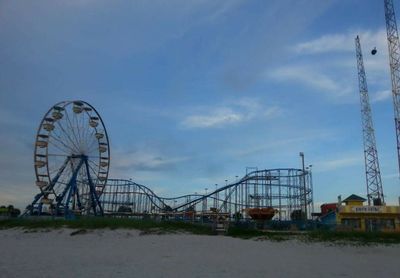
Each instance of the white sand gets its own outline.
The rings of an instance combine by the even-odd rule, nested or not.
[[[312,243],[308,244],[296,241],[274,242],[236,239],[222,236],[201,236],[181,234],[157,235],[140,235],[139,231],[125,230],[98,230],[70,237],[71,230],[66,229],[46,232],[26,233],[22,230],[13,229],[0,231],[0,277],[200,277],[366,277],[400,277],[400,245],[386,246],[381,245],[369,246],[330,246],[320,243]]]

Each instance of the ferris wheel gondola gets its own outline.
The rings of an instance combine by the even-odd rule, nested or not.
[[[103,121],[94,107],[83,101],[63,101],[50,108],[43,118],[39,126],[36,137],[34,157],[34,165],[36,176],[36,185],[40,191],[30,206],[31,214],[34,206],[38,207],[36,213],[40,214],[46,209],[47,213],[59,215],[82,214],[102,215],[103,211],[99,200],[107,181],[110,163],[110,151],[108,137]]]

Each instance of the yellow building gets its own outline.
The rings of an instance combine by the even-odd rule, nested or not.
[[[338,204],[338,209],[336,215],[337,228],[344,230],[369,231],[396,232],[400,232],[400,206],[364,206],[363,203],[367,200],[359,196],[353,194]]]

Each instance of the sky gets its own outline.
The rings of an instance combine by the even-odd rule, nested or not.
[[[359,96],[354,41],[356,34],[360,35],[371,103],[385,197],[388,204],[397,204],[400,191],[383,2],[379,0],[252,0],[232,0],[228,1],[200,0],[109,1],[99,0],[54,1],[0,1],[0,204],[12,204],[24,208],[39,191],[34,182],[33,152],[37,128],[46,111],[59,101],[80,99],[88,102],[99,111],[108,131],[111,155],[110,178],[130,178],[153,189],[159,196],[173,196],[203,191],[246,174],[246,166],[261,169],[301,167],[299,152],[304,152],[307,165],[312,165],[315,203],[336,202],[338,194],[344,197],[354,193],[366,197],[366,190]],[[400,15],[400,2],[395,1],[396,14]],[[369,53],[375,46],[379,52],[373,56]]]

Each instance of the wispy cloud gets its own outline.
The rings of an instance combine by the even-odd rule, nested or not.
[[[187,116],[181,123],[181,126],[188,128],[215,128],[249,121],[256,117],[265,118],[272,118],[282,114],[282,108],[273,105],[265,108],[258,100],[250,98],[244,98],[236,101],[219,106],[203,109],[200,113]]]
[[[382,176],[383,179],[389,179],[387,180],[392,179],[398,179],[399,177],[399,173],[393,173],[389,174],[383,175]]]
[[[183,126],[190,128],[200,128],[217,127],[222,126],[227,124],[231,124],[244,121],[245,118],[243,114],[237,113],[232,110],[233,109],[223,107],[221,108],[217,108],[212,111],[208,112],[208,115],[193,115],[186,118],[182,123]]]
[[[233,0],[225,2],[220,2],[210,1],[218,5],[212,13],[205,17],[205,20],[209,22],[213,22],[213,21],[222,17],[227,13],[231,12],[230,11],[238,6],[244,2],[245,1],[239,0]]]
[[[355,52],[354,40],[357,35],[359,35],[362,41],[362,45],[369,46],[376,46],[378,49],[378,51],[385,51],[387,47],[386,42],[386,33],[384,29],[379,30],[374,32],[375,31],[358,30],[360,31],[350,31],[344,34],[331,34],[325,35],[319,38],[311,40],[307,42],[303,42],[296,45],[294,47],[295,52],[303,54],[315,54],[333,52]]]
[[[371,84],[380,84],[387,74],[388,66],[387,59],[387,52],[386,33],[384,29],[380,29],[375,31],[369,30],[350,30],[344,33],[329,34],[304,42],[299,43],[290,49],[292,55],[291,64],[277,68],[267,73],[267,78],[281,82],[295,82],[299,84],[323,93],[327,96],[334,97],[346,102],[356,100],[354,94],[357,90],[357,83],[353,82],[356,75],[355,45],[354,40],[357,35],[360,35],[364,57],[364,62],[368,75]],[[387,92],[379,92],[373,99],[374,102],[386,100],[388,96]],[[368,53],[374,47],[378,48],[378,54],[373,56]],[[307,56],[307,63],[304,62],[304,56]],[[324,54],[324,56],[316,56],[319,54]],[[330,57],[326,59],[323,57]]]
[[[371,102],[375,103],[376,102],[380,102],[385,101],[391,99],[392,95],[392,92],[389,90],[386,90],[382,91],[378,91],[377,93],[373,94],[371,94]]]
[[[341,83],[339,80],[336,80],[321,72],[313,69],[307,66],[296,65],[294,66],[287,66],[279,68],[269,73],[268,77],[274,80],[282,82],[287,82],[289,81],[302,83],[302,84],[315,89],[330,93],[334,93],[335,96],[339,96],[347,94],[352,91],[351,87]]]
[[[278,139],[274,138],[267,141],[263,140],[262,144],[257,145],[253,145],[246,148],[234,149],[229,151],[229,155],[231,155],[240,159],[244,157],[267,151],[270,155],[274,152],[277,152],[281,155],[283,155],[283,150],[287,151],[291,155],[298,150],[299,146],[303,147],[307,143],[315,144],[317,142],[332,140],[336,140],[337,135],[335,130],[324,129],[308,130],[302,128],[301,132],[293,132],[302,135],[286,137]],[[290,149],[294,147],[295,150]],[[276,133],[278,132],[276,129]]]
[[[351,166],[359,165],[363,164],[363,160],[361,155],[349,154],[351,155],[346,155],[340,158],[328,159],[320,161],[315,162],[314,165],[315,172],[322,172],[331,171]]]
[[[118,172],[125,172],[125,173],[129,171],[133,174],[139,171],[159,171],[166,170],[170,169],[174,167],[179,163],[187,160],[187,157],[169,157],[168,155],[153,151],[137,150],[139,151],[123,152],[118,152],[114,153],[114,158],[112,164],[113,170],[116,170]]]
[[[336,51],[349,51],[350,49],[349,40],[347,35],[341,34],[335,34],[333,35],[325,35],[320,38],[306,42],[300,43],[295,46],[295,51],[299,53],[320,53]]]

